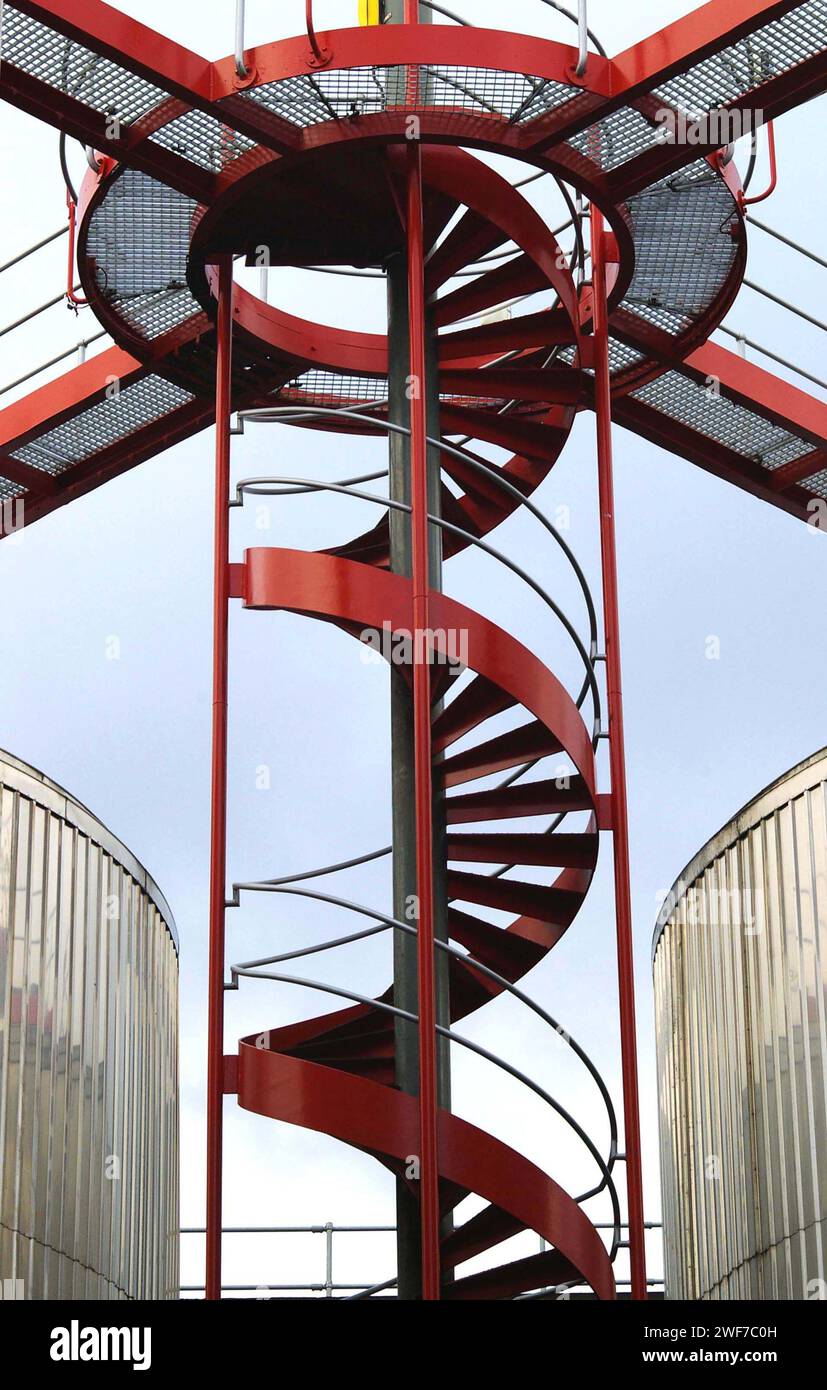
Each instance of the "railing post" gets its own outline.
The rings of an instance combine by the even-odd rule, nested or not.
[[[324,1228],[325,1233],[326,1257],[325,1296],[332,1299],[333,1293],[333,1238],[334,1228],[332,1223],[328,1222]]]

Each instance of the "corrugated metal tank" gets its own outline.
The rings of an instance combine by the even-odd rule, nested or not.
[[[156,885],[125,847],[84,807],[39,773],[5,753],[0,753],[0,1279],[4,1296],[31,1299],[161,1299],[178,1297],[178,957],[174,925],[168,906]]]
[[[667,1297],[682,1299],[792,1299],[825,1297],[825,1250],[827,1246],[827,1137],[825,963],[827,959],[827,749],[806,760],[761,793],[702,849],[677,881],[660,914],[653,944],[666,1280]]]

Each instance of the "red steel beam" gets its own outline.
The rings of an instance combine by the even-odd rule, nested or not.
[[[611,380],[610,376],[607,277],[607,241],[601,212],[592,204],[591,214],[593,283],[595,397],[608,708],[617,945],[625,1147],[632,1298],[647,1298],[636,1033],[633,935],[621,664],[613,471]]]
[[[695,67],[705,58],[722,50],[793,9],[801,7],[801,0],[710,0],[703,5],[622,51],[611,59],[612,83],[612,98],[627,103],[633,98],[663,85],[669,78]]]
[[[209,945],[209,1005],[208,1028],[207,1123],[206,1295],[209,1300],[221,1299],[221,1275],[224,1062],[223,1056],[227,793],[228,643],[230,579],[229,559],[230,418],[232,406],[232,354],[233,272],[232,257],[223,257],[219,269],[215,415],[216,425],[213,649],[213,713],[212,738]]]
[[[144,140],[135,140],[134,133],[140,122],[124,127],[120,139],[108,135],[106,116],[73,97],[26,73],[4,60],[0,69],[0,96],[14,106],[76,139],[154,177],[197,201],[209,201],[216,184],[215,176],[192,162],[157,144]]]
[[[116,381],[122,386],[130,384],[147,373],[143,363],[118,347],[111,347],[0,410],[0,452],[11,452],[104,398],[107,386]]]
[[[827,404],[814,396],[765,369],[716,343],[708,342],[689,356],[682,368],[702,382],[711,377],[717,380],[725,394],[769,421],[796,434],[818,447],[827,446]]]
[[[707,4],[629,47],[610,59],[599,72],[600,86],[606,93],[602,99],[596,94],[594,79],[595,54],[589,56],[589,85],[578,100],[530,124],[526,131],[526,145],[539,152],[562,139],[568,139],[614,111],[645,97],[673,77],[692,68],[712,54],[728,46],[796,7],[800,0],[712,0]],[[697,153],[697,148],[683,148],[683,162]],[[664,155],[664,147],[658,146],[659,154]]]
[[[771,477],[771,485],[775,491],[785,491],[789,488],[811,478],[820,472],[827,471],[827,449],[816,449],[815,451],[801,457],[773,471]]]
[[[425,642],[416,641],[413,680],[414,761],[418,916],[417,920],[420,1168],[420,1211],[422,1254],[422,1296],[427,1302],[440,1299],[440,1217],[437,1142],[437,1063],[433,878],[433,803],[430,664]],[[410,406],[411,437],[410,441],[413,627],[416,634],[430,631],[429,600],[430,593],[427,462],[425,265],[421,151],[418,141],[409,142],[407,168],[407,236],[410,368],[412,391]]]
[[[713,439],[629,396],[614,401],[614,420],[647,441],[683,458],[729,484],[733,484],[762,501],[768,502],[802,520],[808,520],[811,495],[801,487],[790,487],[785,491],[774,491],[772,484],[772,472]]]
[[[764,122],[777,117],[827,90],[827,40],[824,48],[803,62],[725,104],[726,111],[750,114],[759,108]],[[605,195],[613,202],[625,201],[660,179],[698,158],[713,153],[720,145],[720,138],[703,141],[696,144],[659,142],[611,172],[605,179]]]

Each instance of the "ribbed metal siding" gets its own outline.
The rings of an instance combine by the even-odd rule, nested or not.
[[[757,798],[704,848],[678,881],[661,914],[653,948],[667,1297],[673,1298],[793,1299],[825,1296],[825,1249],[827,1245],[827,1009],[825,1002],[827,943],[827,750],[801,764]]]
[[[178,1294],[178,1200],[177,951],[171,915],[160,893],[137,861],[86,809],[25,765],[0,755],[0,1281],[15,1281],[4,1293],[31,1299],[177,1298]]]

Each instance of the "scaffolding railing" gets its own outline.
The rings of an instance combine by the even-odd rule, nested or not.
[[[334,1237],[348,1234],[396,1236],[396,1225],[337,1225],[331,1221],[322,1224],[277,1226],[226,1226],[222,1228],[222,1236],[287,1236],[308,1235],[324,1237],[324,1277],[314,1281],[290,1283],[262,1281],[255,1284],[222,1284],[222,1294],[248,1294],[263,1299],[276,1295],[304,1294],[332,1298],[340,1294],[360,1299],[368,1294],[386,1293],[395,1297],[395,1277],[379,1282],[339,1282],[334,1279]],[[205,1295],[205,1284],[180,1283],[180,1295]],[[180,1237],[206,1236],[206,1227],[181,1227]],[[662,1275],[647,1278],[648,1288],[655,1293],[663,1292],[664,1284]],[[558,1296],[562,1300],[588,1285],[562,1285]],[[646,1221],[644,1227],[646,1231],[662,1230],[662,1222]],[[612,1222],[594,1222],[596,1230],[613,1230]],[[617,1287],[623,1289],[630,1287],[629,1279],[617,1279]],[[547,1297],[555,1290],[543,1290],[539,1296]],[[628,1230],[628,1225],[624,1222],[621,1229]]]

